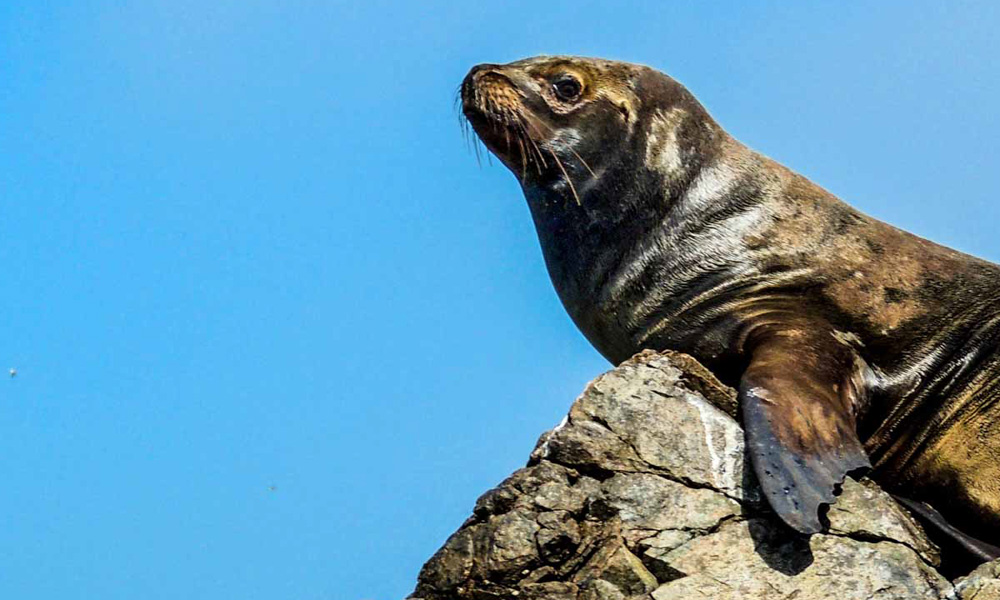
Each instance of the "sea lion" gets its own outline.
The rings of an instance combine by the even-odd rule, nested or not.
[[[518,178],[530,208],[551,278],[565,308],[591,344],[616,365],[642,349],[672,349],[692,354],[738,390],[751,464],[773,509],[791,527],[808,535],[824,528],[823,514],[847,474],[868,469],[874,479],[948,527],[974,533],[982,542],[956,532],[955,539],[983,560],[999,554],[1000,532],[1000,266],[931,242],[864,215],[809,180],[738,142],[721,128],[688,90],[665,74],[641,65],[574,57],[537,57],[503,65],[485,64],[473,68],[461,85],[462,111],[479,138]]]

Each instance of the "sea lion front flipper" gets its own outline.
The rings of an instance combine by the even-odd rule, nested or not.
[[[822,505],[832,503],[846,474],[871,466],[855,430],[855,409],[862,393],[857,358],[852,351],[829,336],[791,331],[770,334],[753,347],[750,363],[741,380],[739,394],[748,450],[755,471],[770,505],[786,524],[802,533],[811,534],[823,530],[820,514]]]

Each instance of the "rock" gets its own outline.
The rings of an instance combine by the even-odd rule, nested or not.
[[[873,482],[847,480],[829,514],[829,531],[806,538],[784,527],[763,502],[753,475],[744,465],[743,432],[735,420],[736,395],[689,356],[645,351],[594,381],[575,402],[563,423],[541,437],[527,465],[479,499],[471,517],[422,568],[412,600],[525,599],[550,600],[793,599],[802,600],[1000,598],[1000,562],[984,566],[954,586],[936,571],[940,556],[913,519]]]
[[[1000,559],[982,565],[966,577],[957,582],[956,587],[960,600],[1000,600]]]
[[[654,600],[669,600],[698,597],[700,592],[716,600],[740,600],[748,598],[776,598],[825,599],[862,598],[937,599],[950,590],[950,586],[911,549],[899,543],[887,542],[868,542],[819,534],[808,540],[791,537],[767,519],[750,519],[728,523],[712,535],[701,536],[674,550],[664,557],[664,562],[688,576],[673,580],[658,588],[653,594]]]

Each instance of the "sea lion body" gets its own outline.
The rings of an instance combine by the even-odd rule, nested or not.
[[[682,85],[649,67],[592,59],[545,57],[473,69],[462,86],[463,108],[478,135],[519,178],[534,220],[549,272],[563,305],[591,343],[615,364],[646,348],[688,352],[739,389],[748,442],[756,471],[774,509],[793,527],[808,534],[821,529],[820,506],[830,503],[844,474],[871,466],[873,477],[894,493],[930,503],[952,523],[987,541],[1000,542],[1000,266],[933,243],[862,214],[802,176],[753,151],[728,135]]]

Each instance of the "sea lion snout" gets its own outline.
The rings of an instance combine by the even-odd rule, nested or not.
[[[497,74],[503,66],[491,63],[482,63],[471,68],[463,83],[463,90],[475,84],[477,80],[488,74]]]
[[[517,174],[516,165],[526,165],[529,160],[528,152],[532,142],[527,119],[530,112],[524,108],[525,95],[511,77],[511,73],[502,66],[488,63],[474,66],[464,79],[461,86],[462,111],[471,126],[490,151],[497,156]],[[522,179],[525,169],[521,168]]]
[[[508,74],[504,72],[502,65],[482,64],[472,68],[463,81],[461,88],[462,111],[468,119],[485,118],[494,121],[504,122],[513,117],[512,113],[517,113],[521,111],[520,101],[523,96]]]
[[[461,95],[463,111],[467,114],[471,111],[481,110],[479,88],[482,84],[482,79],[490,77],[502,77],[499,73],[499,65],[484,63],[473,67],[466,76],[463,81],[461,87]]]

